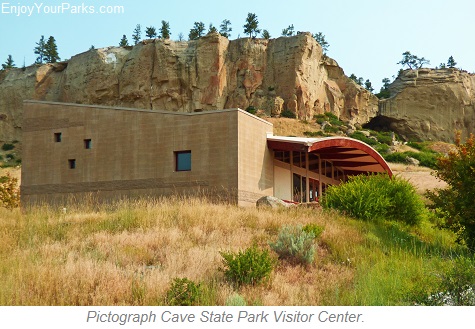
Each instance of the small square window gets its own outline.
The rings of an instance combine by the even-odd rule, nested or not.
[[[175,152],[175,170],[178,171],[191,171],[191,151],[189,150],[187,151],[179,151]]]
[[[85,149],[91,149],[92,147],[92,143],[91,139],[84,139],[84,143]]]
[[[71,169],[75,169],[76,167],[76,159],[68,159],[69,167]]]
[[[54,133],[54,141],[57,142],[61,142],[62,138],[62,133],[60,132],[56,133]]]

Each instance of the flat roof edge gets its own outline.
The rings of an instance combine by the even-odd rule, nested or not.
[[[239,108],[235,108],[218,110],[213,110],[198,112],[194,112],[190,113],[186,112],[177,112],[162,110],[151,110],[138,108],[134,108],[119,106],[111,106],[88,104],[82,104],[62,102],[45,101],[35,100],[24,100],[23,103],[36,104],[47,104],[52,105],[78,107],[91,108],[95,108],[113,110],[134,111],[138,112],[155,113],[174,115],[194,116],[195,115],[207,115],[217,113],[221,113],[238,111],[255,119],[271,126],[273,126],[273,124],[263,119],[249,113]]]

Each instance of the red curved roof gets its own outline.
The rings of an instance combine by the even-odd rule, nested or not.
[[[318,154],[321,159],[331,161],[333,165],[342,169],[348,174],[356,174],[372,172],[385,172],[392,177],[392,172],[384,158],[373,148],[364,142],[354,139],[346,137],[307,138],[294,137],[268,136],[267,141],[269,147],[275,150],[307,152]]]

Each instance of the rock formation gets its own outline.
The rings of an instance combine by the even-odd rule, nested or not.
[[[269,40],[244,38],[231,41],[217,34],[210,34],[196,41],[178,42],[167,40],[146,40],[136,46],[127,48],[113,47],[91,50],[74,56],[67,62],[0,71],[0,141],[21,140],[22,110],[22,101],[29,99],[103,105],[186,112],[204,111],[238,107],[243,109],[252,106],[270,116],[278,116],[283,109],[292,110],[299,119],[310,119],[316,114],[330,112],[353,123],[364,123],[376,115],[378,102],[376,97],[346,77],[343,71],[334,60],[324,57],[320,46],[309,33]]]
[[[475,75],[454,68],[438,69],[423,69],[402,71],[397,78],[390,86],[390,98],[380,102],[379,116],[371,121],[370,126],[385,126],[396,132],[407,140],[438,140],[453,143],[455,130],[460,130],[465,138],[471,133],[475,133]]]

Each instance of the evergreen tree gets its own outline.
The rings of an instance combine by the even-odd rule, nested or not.
[[[253,33],[255,38],[261,31],[258,27],[259,22],[258,21],[257,16],[253,13],[248,13],[248,15],[246,19],[246,23],[243,27],[244,29],[244,33],[249,35],[249,37],[253,37]]]
[[[60,58],[58,52],[55,38],[52,36],[50,36],[45,46],[45,50],[44,59],[47,63],[55,63],[60,60]]]
[[[8,55],[7,59],[5,63],[6,64],[2,64],[2,69],[7,69],[15,67],[14,60],[13,62],[12,55]]]
[[[146,32],[145,30],[146,36],[149,39],[153,39],[157,37],[157,33],[155,27],[151,26],[150,27],[146,27]]]
[[[44,35],[42,35],[40,39],[36,44],[37,45],[34,49],[34,53],[38,56],[35,62],[36,64],[40,64],[44,63],[44,60],[46,43],[44,39]]]
[[[319,43],[322,48],[324,56],[327,52],[329,47],[330,46],[328,42],[326,41],[325,36],[322,32],[319,32],[313,35],[313,36],[318,43]]]
[[[195,21],[194,26],[190,31],[189,36],[189,40],[196,40],[203,36],[205,29],[206,31],[205,26],[203,22],[196,22]]]
[[[363,86],[363,82],[365,80],[361,77],[358,78],[355,74],[352,73],[349,78],[359,85],[362,86]]]
[[[123,35],[120,41],[119,46],[121,47],[125,47],[129,46],[128,41],[126,35]]]
[[[447,62],[447,66],[450,68],[455,68],[455,67],[457,64],[454,59],[453,56],[450,56]]]
[[[407,51],[402,54],[403,55],[403,59],[399,62],[396,64],[402,64],[400,65],[406,66],[410,69],[413,70],[421,68],[422,66],[426,64],[430,64],[430,61],[426,59],[423,57],[419,58],[418,56],[414,55],[413,55],[408,51]]]
[[[375,95],[380,99],[386,98],[384,99],[386,99],[390,97],[389,84],[390,86],[390,80],[389,78],[385,78],[381,81],[383,82],[383,86],[380,88],[380,92],[377,94]]]
[[[271,36],[268,30],[264,29],[262,32],[262,35],[261,33],[262,38],[267,39],[267,40],[271,38]]]
[[[171,32],[170,31],[170,26],[169,22],[162,20],[161,24],[162,24],[161,28],[159,29],[161,38],[164,39],[170,39]]]
[[[364,84],[366,90],[371,91],[369,92],[373,92],[374,91],[374,87],[373,89],[372,84],[369,79],[367,79]]]
[[[178,35],[178,41],[180,41],[180,42],[184,40],[184,36],[182,32],[181,31]]]
[[[208,34],[216,32],[216,33],[218,32],[216,26],[215,28],[211,22],[208,29]]]
[[[294,34],[294,27],[292,23],[291,25],[290,25],[286,28],[282,30],[282,36],[293,36]]]
[[[92,44],[89,49],[90,50],[94,50],[95,48],[94,44],[93,46]]]
[[[220,28],[219,33],[223,36],[227,38],[230,38],[231,36],[230,32],[232,31],[231,24],[231,23],[228,19],[224,19],[226,20],[223,20],[220,26]]]
[[[141,25],[139,24],[137,24],[136,27],[133,32],[132,39],[133,39],[135,44],[138,44],[140,42],[141,38]]]

